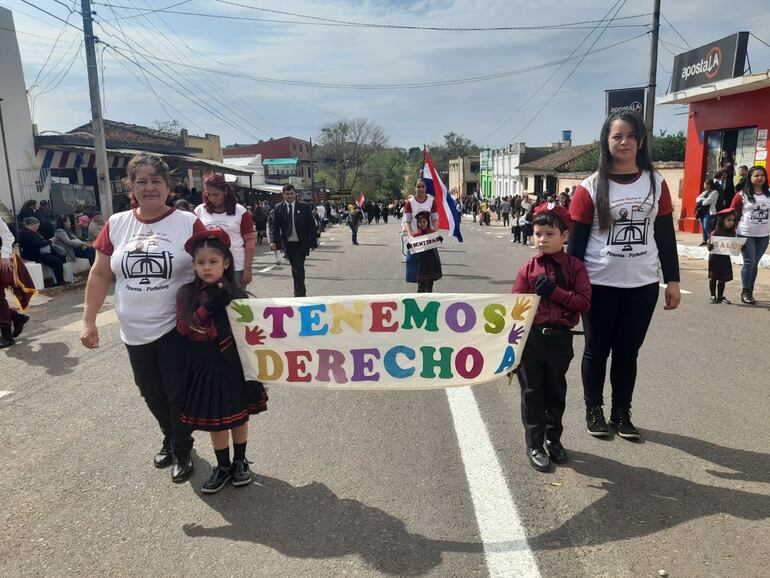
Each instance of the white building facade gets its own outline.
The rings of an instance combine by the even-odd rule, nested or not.
[[[526,151],[526,147],[525,143],[514,143],[502,148],[495,150],[493,156],[493,197],[511,197],[514,195],[520,194],[523,189],[520,180],[519,172],[517,168],[523,161],[523,156]]]
[[[25,83],[12,12],[0,6],[0,80],[0,101],[7,151],[0,140],[0,200],[10,212],[14,205],[17,213],[26,198],[34,198],[35,149],[34,144],[32,122],[28,103]],[[6,166],[6,158],[10,166],[11,182],[9,187],[8,172]],[[11,185],[13,189],[15,203],[11,200]],[[32,190],[30,190],[30,179],[32,179]]]

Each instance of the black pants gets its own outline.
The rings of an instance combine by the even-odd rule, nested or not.
[[[5,289],[0,284],[0,329],[4,330],[3,335],[7,337],[6,333],[9,333],[13,324],[16,324],[19,320],[21,315],[15,309],[10,309],[5,293]]]
[[[509,213],[502,213],[502,215],[503,225],[507,227],[509,224]]]
[[[592,307],[583,317],[586,341],[582,364],[582,374],[585,404],[590,407],[603,405],[603,392],[608,356],[612,353],[610,376],[613,408],[630,408],[636,378],[638,353],[643,343],[658,299],[659,285],[655,283],[635,288],[620,288],[592,285]]]
[[[171,439],[172,447],[175,452],[188,451],[193,447],[193,441],[188,428],[179,419],[183,411],[187,393],[186,373],[186,361],[183,338],[174,329],[152,343],[141,345],[126,345],[135,381],[148,407],[158,423],[163,434],[167,439]]]
[[[305,251],[299,242],[287,242],[286,255],[291,265],[294,288],[294,297],[302,297],[306,296],[305,279],[305,268],[304,270],[306,256]]]
[[[563,431],[562,418],[565,409],[567,385],[566,374],[574,354],[571,334],[567,328],[553,329],[551,334],[543,334],[543,326],[533,325],[524,350],[522,360],[516,372],[521,389],[521,412],[527,446],[533,448],[543,448],[545,440],[559,442]]]
[[[433,289],[433,281],[418,281],[418,293],[432,293]]]
[[[512,226],[513,242],[517,243],[521,241],[521,227],[519,226]]]
[[[88,259],[90,265],[93,265],[95,258],[95,249],[92,247],[85,248],[75,248],[74,250],[76,257]]]
[[[57,284],[64,284],[63,263],[62,259],[50,253],[42,253],[37,260],[38,263],[44,264],[52,269]]]

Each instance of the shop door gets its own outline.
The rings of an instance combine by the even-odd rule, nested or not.
[[[754,127],[711,132],[707,134],[706,168],[705,179],[713,178],[721,169],[721,164],[727,153],[734,159],[735,173],[737,174],[737,167],[744,165],[750,167],[753,163],[757,129]]]

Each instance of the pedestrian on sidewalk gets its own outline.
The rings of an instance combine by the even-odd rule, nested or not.
[[[754,166],[749,171],[747,177],[747,184],[744,190],[734,196],[730,208],[734,210],[739,217],[737,232],[738,236],[747,238],[742,251],[743,263],[741,271],[741,277],[742,285],[741,298],[742,303],[754,305],[756,301],[753,295],[754,286],[757,275],[759,262],[767,249],[770,238],[770,194],[766,169],[762,166]]]
[[[514,214],[512,221],[512,225],[511,230],[513,237],[512,243],[519,243],[521,240],[521,235],[522,225],[521,227],[522,220],[522,216],[519,214]]]
[[[359,208],[349,204],[348,209],[348,214],[346,219],[346,223],[351,230],[352,236],[352,245],[358,245],[357,236],[359,227],[363,220],[363,213]]]
[[[207,494],[219,492],[231,479],[234,486],[248,486],[252,478],[246,455],[249,415],[266,411],[268,398],[263,384],[257,381],[246,381],[233,338],[226,308],[234,298],[244,298],[248,296],[235,278],[234,261],[227,233],[219,227],[194,234],[185,244],[185,249],[193,258],[195,279],[180,289],[177,300],[177,331],[185,338],[187,355],[186,375],[188,391],[180,421],[192,430],[209,431],[217,463],[201,491]],[[233,441],[233,460],[230,459],[230,437]]]
[[[591,287],[586,268],[580,260],[565,253],[563,249],[568,237],[571,224],[570,212],[558,205],[540,205],[534,219],[534,235],[538,253],[520,269],[512,289],[512,293],[540,295],[540,300],[522,356],[522,360],[516,372],[521,389],[521,412],[525,433],[527,457],[532,467],[539,471],[550,470],[550,463],[563,464],[569,459],[561,441],[563,429],[562,418],[565,409],[567,385],[566,374],[574,354],[571,329],[578,324],[580,315],[589,309],[591,302]]]
[[[717,203],[721,193],[721,185],[713,179],[709,179],[704,182],[704,188],[702,192],[696,199],[696,217],[700,220],[702,228],[702,236],[703,240],[700,246],[704,246],[708,244],[710,234],[712,227],[712,220],[717,211]]]
[[[184,343],[176,328],[176,300],[179,289],[193,279],[193,261],[183,246],[193,233],[205,231],[205,227],[194,214],[165,206],[170,193],[168,165],[158,155],[141,153],[132,158],[127,167],[127,181],[135,209],[111,215],[93,246],[96,250],[96,260],[90,271],[86,288],[81,341],[88,349],[99,348],[100,342],[96,319],[114,279],[115,309],[120,327],[120,334],[127,350],[135,382],[149,409],[157,421],[163,436],[162,446],[153,460],[157,468],[171,467],[172,482],[181,483],[193,474],[192,452],[193,440],[187,427],[179,421],[186,400],[185,361]]]
[[[583,317],[586,340],[582,364],[582,372],[588,432],[595,436],[608,436],[609,430],[603,411],[603,394],[608,358],[612,354],[610,377],[612,400],[610,422],[622,438],[637,439],[640,435],[631,420],[631,405],[636,379],[638,353],[644,341],[659,295],[659,263],[666,285],[664,310],[675,310],[680,303],[679,268],[673,221],[673,207],[668,187],[663,177],[654,170],[649,147],[649,135],[643,121],[635,113],[623,112],[608,116],[601,130],[598,171],[584,180],[576,190],[569,209],[574,223],[569,242],[569,253],[585,263],[591,283],[592,307]]]
[[[508,227],[510,224],[511,202],[505,196],[500,204],[500,210],[502,217],[503,222],[503,226]]]
[[[711,233],[708,248],[710,252],[708,263],[710,302],[714,304],[722,303],[727,304],[732,304],[724,295],[725,283],[733,280],[732,264],[730,255],[713,254],[713,236],[726,237],[736,237],[736,213],[732,208],[720,210],[715,216],[715,225]]]

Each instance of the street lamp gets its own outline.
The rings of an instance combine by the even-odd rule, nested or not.
[[[19,232],[18,219],[15,204],[15,200],[13,190],[13,186],[10,166],[7,146],[2,111],[2,104],[3,98],[0,98],[0,134],[2,137],[2,142],[8,179],[8,183],[12,207],[13,217],[14,221],[15,233],[18,237]]]

